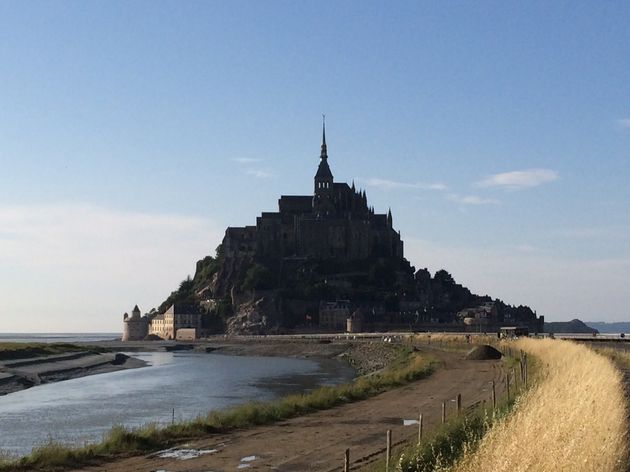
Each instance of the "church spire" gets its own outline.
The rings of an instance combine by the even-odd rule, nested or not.
[[[324,160],[328,158],[327,153],[327,149],[325,131],[325,114],[322,114],[323,122],[323,129],[322,140],[320,157],[323,161]]]

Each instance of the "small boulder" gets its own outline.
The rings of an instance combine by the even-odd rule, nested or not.
[[[501,359],[502,353],[495,348],[489,345],[480,345],[473,348],[466,354],[465,359],[472,360],[492,360]]]

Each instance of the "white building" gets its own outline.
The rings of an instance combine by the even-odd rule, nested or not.
[[[167,309],[165,313],[156,315],[151,321],[149,327],[149,334],[156,335],[163,339],[175,339],[177,336],[177,331],[183,328],[188,329],[194,329],[197,337],[201,334],[202,324],[202,315],[187,307],[174,304]]]

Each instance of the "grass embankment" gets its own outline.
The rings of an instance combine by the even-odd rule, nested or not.
[[[452,472],[468,472],[484,470],[517,472],[522,471],[588,471],[609,472],[626,470],[628,456],[627,439],[627,412],[621,375],[610,359],[596,353],[585,346],[566,341],[522,339],[514,344],[544,362],[544,370],[535,386],[522,397],[511,414],[491,428],[480,442],[477,449],[465,454],[456,466],[452,468]]]
[[[413,352],[409,349],[401,348],[401,352],[397,359],[383,372],[361,377],[350,383],[332,387],[322,387],[306,394],[287,396],[275,401],[267,402],[254,402],[217,412],[210,412],[207,416],[165,427],[152,424],[130,430],[120,426],[112,428],[101,443],[75,448],[52,443],[34,449],[30,455],[14,461],[0,464],[0,471],[62,470],[66,468],[98,463],[119,457],[159,450],[184,441],[205,436],[214,433],[224,433],[235,429],[267,424],[329,408],[342,404],[365,399],[387,390],[428,376],[436,369],[437,363],[433,358]]]
[[[89,350],[101,352],[104,349],[90,346],[90,347],[67,343],[0,343],[0,361],[4,361],[60,354]]]

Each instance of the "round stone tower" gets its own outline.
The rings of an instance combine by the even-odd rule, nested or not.
[[[128,341],[143,340],[148,334],[148,320],[146,316],[142,317],[138,306],[136,305],[133,310],[130,318],[126,312],[123,316],[123,330],[122,341]]]

